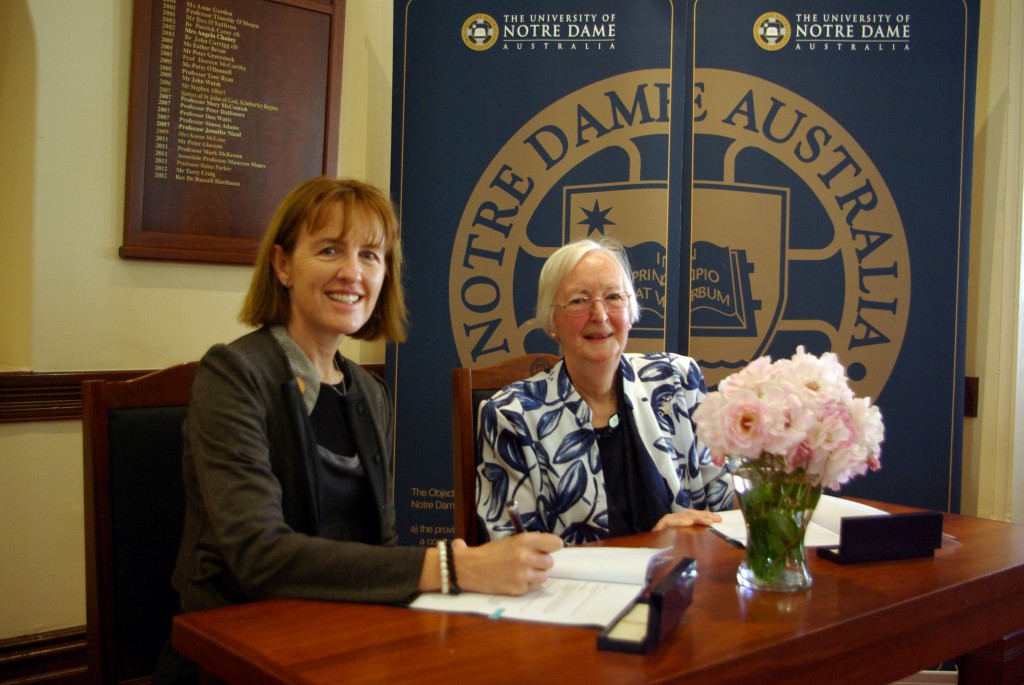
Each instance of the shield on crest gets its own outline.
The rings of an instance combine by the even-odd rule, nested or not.
[[[695,181],[693,185],[690,281],[690,338],[689,353],[701,366],[709,389],[717,386],[722,379],[764,353],[770,344],[785,306],[787,277],[787,240],[789,224],[789,191],[783,188],[709,181]]]

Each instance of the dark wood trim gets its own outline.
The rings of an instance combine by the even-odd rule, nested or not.
[[[145,374],[148,370],[111,370],[107,371],[36,372],[12,372],[0,373],[0,423],[66,420],[80,420],[82,416],[82,382],[89,380],[123,381]]]
[[[0,683],[18,683],[75,685],[87,683],[86,626],[79,626],[0,640]]]
[[[1024,682],[1024,631],[1018,631],[977,649],[957,659],[957,664],[961,672],[959,685],[1014,685]]]
[[[0,372],[0,423],[10,423],[40,421],[82,420],[82,382],[89,380],[123,381],[146,374],[153,370],[109,370],[105,371],[34,372]],[[364,364],[363,367],[383,378],[385,374],[384,364]]]
[[[360,364],[365,369],[373,373],[382,379],[386,380],[385,369],[385,364]]]

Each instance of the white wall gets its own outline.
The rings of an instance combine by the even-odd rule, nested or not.
[[[1017,317],[1015,355],[1016,372],[1014,376],[1016,385],[1014,412],[1010,415],[1014,417],[1013,462],[1012,521],[1017,524],[1024,524],[1024,360],[1024,279],[1024,2],[1015,2],[1010,11],[1009,23],[1011,32],[1008,49],[1008,73],[1009,95],[1007,102],[1008,116],[1007,147],[1012,153],[1016,149],[1015,170],[1009,173],[1007,223],[1012,226],[1015,221],[1020,239],[1017,254],[1017,295],[1016,299]],[[1015,186],[1018,192],[1014,195]]]
[[[1020,47],[1024,39],[1024,12],[1020,1],[983,0],[979,41],[979,61],[975,121],[974,187],[972,199],[968,307],[967,375],[980,377],[979,417],[965,420],[961,512],[999,520],[1011,520],[1014,499],[1013,486],[1016,471],[1019,490],[1024,464],[1024,431],[1015,436],[1014,404],[1016,396],[1024,398],[1024,379],[1018,371],[1024,343],[1016,334],[1021,322],[1021,195],[1023,182],[1021,161],[1024,154],[1021,101],[1024,76]],[[1017,496],[1017,521],[1024,522],[1021,500]]]
[[[130,0],[0,0],[0,259],[0,370],[30,369],[40,371],[159,367],[198,357],[211,343],[232,339],[245,330],[234,321],[250,276],[244,267],[125,261],[116,257],[122,234],[131,12]],[[1013,431],[1014,395],[1024,393],[1017,367],[1020,308],[1021,81],[1020,46],[1024,32],[1020,1],[983,0],[977,115],[967,373],[981,377],[982,417],[965,423],[964,511],[1006,520],[1014,503],[1021,518],[1024,456],[1013,470],[1011,455],[1024,449]],[[0,425],[0,639],[85,623],[81,429],[75,421]],[[348,0],[339,171],[387,187],[390,171],[392,0]],[[359,362],[382,363],[381,345],[346,342],[343,351]],[[1019,482],[1013,496],[1011,473]]]

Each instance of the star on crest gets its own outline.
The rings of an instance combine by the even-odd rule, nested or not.
[[[608,213],[612,210],[610,207],[602,210],[599,206],[599,200],[595,200],[593,209],[582,208],[585,215],[585,219],[577,223],[580,225],[588,225],[587,238],[594,232],[599,232],[602,236],[606,235],[605,228],[610,225],[615,225],[615,223],[607,218]]]

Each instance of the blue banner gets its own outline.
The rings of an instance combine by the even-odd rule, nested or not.
[[[531,323],[540,268],[547,256],[563,244],[587,236],[611,235],[628,246],[643,316],[631,333],[631,351],[677,348],[678,300],[680,267],[684,116],[688,86],[678,80],[686,76],[685,8],[668,0],[414,0],[396,3],[396,25],[393,190],[400,208],[407,262],[411,332],[408,343],[389,349],[387,364],[397,415],[395,496],[400,537],[408,544],[425,544],[453,534],[451,368],[487,366],[524,352],[558,352],[553,343]]]
[[[688,321],[680,320],[680,338],[701,365],[711,386],[758,355],[788,356],[801,344],[813,352],[834,351],[845,365],[857,393],[877,398],[887,424],[881,470],[846,486],[841,493],[958,512],[960,495],[968,236],[978,4],[959,0],[814,0],[699,0],[693,4],[692,41],[693,121],[689,244],[691,263]]]
[[[411,0],[395,3],[395,90],[392,188],[400,209],[407,260],[411,328],[408,342],[388,349],[387,372],[396,399],[395,499],[403,544],[426,544],[453,534],[451,368],[488,366],[522,352],[558,352],[532,321],[540,265],[559,246],[584,236],[611,235],[628,246],[643,317],[630,336],[630,351],[669,350],[690,354],[700,361],[710,385],[759,355],[789,356],[798,345],[839,354],[858,393],[876,398],[887,420],[882,470],[854,481],[841,494],[955,511],[959,509],[971,152],[978,0],[842,1],[672,0]]]

